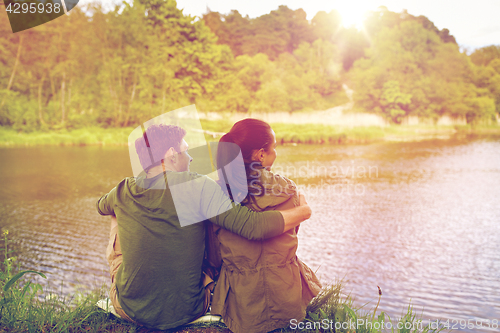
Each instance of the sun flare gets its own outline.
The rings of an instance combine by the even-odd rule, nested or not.
[[[341,17],[342,21],[342,25],[346,28],[353,26],[359,30],[361,30],[363,26],[363,23],[365,19],[367,11],[361,8],[354,3],[350,2],[346,2],[339,4],[336,9],[339,13]]]

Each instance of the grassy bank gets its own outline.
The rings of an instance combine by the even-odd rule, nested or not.
[[[0,325],[0,332],[56,332],[60,333],[75,332],[152,333],[162,332],[177,333],[190,333],[213,332],[232,333],[222,322],[202,323],[184,326],[166,331],[161,331],[150,329],[121,320],[96,307],[96,302],[105,295],[99,291],[73,298],[61,298],[54,294],[48,295],[44,301],[39,300],[36,293],[27,292],[23,296],[20,288],[16,292],[4,293],[2,303]],[[434,328],[422,323],[410,305],[404,317],[397,319],[391,318],[383,312],[374,307],[370,310],[354,307],[352,300],[341,295],[342,284],[338,283],[327,288],[309,305],[306,319],[302,322],[294,321],[287,327],[272,332],[303,332],[376,333],[387,332],[384,328],[392,327],[389,332],[411,333],[442,332],[444,327]]]
[[[500,125],[478,125],[473,127],[469,125],[459,126],[449,126],[441,125],[437,126],[429,125],[394,125],[383,127],[374,126],[362,127],[347,127],[317,124],[304,124],[302,125],[294,124],[275,123],[271,125],[276,134],[277,141],[282,144],[292,143],[301,144],[335,144],[368,143],[380,141],[415,141],[438,138],[449,138],[453,136],[484,135],[500,135]],[[229,131],[232,125],[230,121],[202,121],[202,125],[205,130],[216,133]],[[207,136],[207,140],[218,140],[219,137]]]
[[[110,128],[92,127],[72,130],[34,131],[29,133],[16,131],[10,128],[0,127],[0,146],[25,146],[48,145],[66,145],[70,146],[79,145],[126,145],[129,135],[134,128]]]
[[[95,302],[105,297],[106,292],[103,288],[93,292],[83,293],[67,298],[54,294],[44,294],[42,286],[29,280],[31,276],[39,275],[42,279],[47,277],[41,273],[33,271],[20,271],[15,258],[8,249],[8,231],[3,230],[3,249],[4,261],[0,265],[0,332],[55,332],[66,333],[87,332],[102,332],[125,333],[131,332],[146,333],[159,332],[120,320],[97,307]],[[323,289],[322,293],[309,304],[306,319],[301,322],[291,322],[290,326],[273,332],[309,332],[313,331],[330,332],[343,332],[369,333],[382,332],[389,321],[394,328],[390,332],[440,332],[443,328],[432,329],[420,322],[412,308],[408,307],[406,314],[398,320],[392,320],[384,312],[378,311],[378,303],[374,309],[356,308],[350,298],[342,295],[342,283],[340,282]],[[204,324],[196,324],[177,328],[167,331],[172,333],[191,332],[219,332],[230,333],[226,326],[218,321]],[[355,330],[351,323],[357,323]],[[379,302],[382,296],[380,292]]]
[[[500,125],[455,126],[409,125],[395,125],[383,127],[372,126],[368,127],[346,127],[316,124],[303,124],[305,125],[276,123],[271,125],[276,134],[277,140],[280,144],[335,144],[368,143],[380,141],[415,141],[438,138],[445,139],[455,136],[464,137],[478,135],[491,135],[500,136]],[[62,130],[46,132],[36,131],[28,133],[16,131],[10,128],[0,127],[0,146],[69,145],[127,145],[128,136],[134,128],[106,128],[94,127],[71,130]],[[233,123],[227,120],[214,121],[210,120],[201,120],[201,125],[206,132],[205,136],[208,141],[218,141],[222,133],[229,131]]]

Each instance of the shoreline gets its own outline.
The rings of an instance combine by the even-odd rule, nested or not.
[[[364,144],[379,142],[413,142],[429,140],[445,140],[453,138],[468,138],[480,136],[490,137],[488,136],[500,137],[500,125],[478,125],[474,126],[466,125],[394,125],[381,127],[377,126],[362,126],[352,127],[315,124],[301,124],[270,123],[276,134],[277,142],[282,145],[314,144],[327,145]],[[134,128],[112,128],[92,127],[69,130],[38,131],[28,132],[19,132],[9,127],[0,127],[0,147],[67,146],[128,146],[128,137]],[[207,141],[218,141],[221,136],[231,128],[232,122],[225,120],[221,121],[207,120],[202,119],[201,123]]]
[[[3,305],[0,314],[0,332],[18,333],[23,332],[103,332],[124,333],[128,332],[147,333],[232,333],[225,324],[219,321],[204,321],[188,324],[165,330],[160,330],[146,327],[120,319],[96,305],[97,301],[105,297],[105,291],[101,289],[80,295],[73,300],[64,299],[55,294],[46,295],[45,301],[39,301],[38,292],[44,294],[43,290],[40,286],[32,293],[23,293],[21,289],[8,291],[9,297],[3,299]],[[305,318],[301,321],[290,319],[290,325],[271,331],[277,333],[304,332],[319,331],[332,333],[365,332],[372,332],[371,327],[379,327],[397,328],[396,332],[401,333],[408,332],[408,327],[413,327],[412,332],[418,333],[441,332],[446,328],[443,324],[437,324],[433,327],[423,321],[422,317],[410,303],[402,312],[400,317],[390,318],[383,310],[378,308],[382,295],[379,291],[377,306],[373,309],[371,303],[368,311],[363,307],[354,306],[354,299],[344,293],[342,280],[338,280],[333,283],[325,286],[317,296],[308,305]],[[0,270],[0,287],[4,286],[11,277],[9,273]],[[19,304],[23,304],[22,311],[15,311]]]

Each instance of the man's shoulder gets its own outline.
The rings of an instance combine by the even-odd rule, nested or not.
[[[183,172],[167,172],[166,175],[167,181],[171,182],[172,181],[183,183],[184,182],[195,180],[205,181],[206,179],[210,179],[205,175],[199,174],[195,172],[185,171]]]
[[[135,184],[135,178],[133,177],[126,177],[124,178],[118,182],[116,186],[111,190],[114,191],[112,190],[120,191],[118,190],[125,188],[123,187],[128,187],[131,182],[134,182]]]
[[[201,190],[207,187],[218,186],[214,180],[205,175],[194,172],[186,171],[184,172],[167,172],[166,177],[167,183],[170,188],[174,186],[182,186],[186,191],[190,189],[195,190]]]
[[[121,182],[120,180],[116,186],[117,190],[122,190],[126,188],[130,188],[131,186],[135,186],[137,183],[138,178],[136,177],[126,177],[121,180]]]

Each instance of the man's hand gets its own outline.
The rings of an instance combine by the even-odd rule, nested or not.
[[[306,201],[305,197],[303,193],[299,192],[299,206],[285,211],[280,211],[284,219],[285,224],[284,228],[284,232],[294,228],[304,221],[310,218],[312,211]]]

